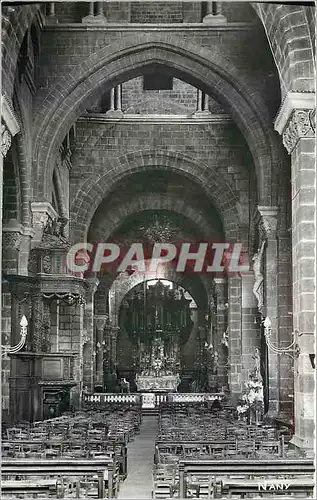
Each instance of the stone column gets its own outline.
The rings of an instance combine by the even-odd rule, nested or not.
[[[201,112],[202,110],[202,91],[199,89],[197,89],[197,112]]]
[[[207,4],[207,10],[206,15],[203,19],[203,23],[211,25],[217,25],[226,24],[227,20],[225,16],[223,16],[222,11],[222,2],[214,1],[208,1]]]
[[[106,319],[105,316],[95,316],[95,341],[96,363],[96,375],[95,379],[94,386],[100,386],[103,388],[104,384],[103,377],[104,379],[103,368],[104,346],[104,333],[105,323]]]
[[[88,15],[82,18],[82,23],[94,23],[94,17],[95,3],[94,1],[90,1],[88,4],[89,11]]]
[[[221,277],[213,279],[216,285],[217,301],[217,322],[216,337],[214,340],[214,349],[218,352],[219,356],[218,384],[220,388],[223,386],[227,388],[228,384],[228,369],[224,367],[228,361],[228,349],[225,344],[225,336],[228,326],[228,313],[227,300],[228,288],[227,279]]]
[[[31,240],[34,234],[33,228],[28,227],[24,227],[16,220],[11,219],[2,229],[3,235],[3,241],[2,245],[3,251],[3,266],[5,269],[7,274],[11,274],[28,275],[28,261],[31,244]]]
[[[278,208],[269,206],[258,206],[257,219],[261,241],[265,241],[264,266],[264,297],[263,316],[270,318],[272,325],[272,333],[271,340],[272,344],[279,346],[278,319],[278,275],[277,234]],[[269,404],[268,417],[273,419],[277,417],[279,412],[279,355],[268,348],[268,366],[269,372],[268,377],[269,389]]]
[[[204,94],[204,99],[203,110],[204,112],[208,112],[209,114],[209,98],[208,94]]]
[[[111,326],[110,333],[110,357],[113,364],[114,365],[116,366],[117,362],[117,340],[120,328],[117,326]]]
[[[292,260],[293,272],[292,276],[293,284],[293,330],[298,333],[299,354],[294,363],[294,394],[295,434],[292,440],[293,444],[301,448],[313,448],[314,440],[315,392],[314,370],[309,355],[315,353],[315,344],[314,335],[316,323],[315,308],[316,304],[315,271],[316,216],[315,201],[316,197],[315,176],[315,94],[309,94],[290,92],[286,96],[275,122],[275,128],[282,136],[284,145],[291,157],[292,209]]]
[[[88,278],[90,286],[89,290],[87,293],[87,298],[85,312],[85,327],[83,351],[83,384],[89,392],[93,392],[94,386],[94,358],[93,354],[94,350],[94,296],[98,286],[99,282],[98,278]]]
[[[122,107],[122,95],[121,97],[122,87],[120,83],[117,87],[111,89],[110,94],[110,109],[105,114],[109,117],[120,118],[123,116]]]
[[[122,108],[121,91],[121,84],[117,86],[116,91],[117,92],[116,99],[116,107],[118,111],[122,112]]]
[[[51,23],[57,24],[58,22],[58,20],[55,15],[55,2],[50,2],[49,5],[49,12],[47,18],[50,24]]]
[[[11,223],[5,225],[2,230],[2,257],[3,261],[2,264],[3,268],[7,274],[19,274],[19,252],[22,240],[23,230],[23,226],[16,221],[17,220],[12,220]]]
[[[104,17],[103,4],[104,2],[97,1],[99,2],[89,2],[89,14],[83,18],[82,19],[82,23],[93,24],[103,24],[107,22],[107,20],[105,16]],[[96,16],[95,13],[95,8],[96,10]]]
[[[250,372],[254,366],[253,356],[257,347],[261,351],[261,334],[256,321],[257,307],[256,299],[253,293],[254,277],[253,271],[241,273],[242,285],[242,376],[243,382],[247,380]]]
[[[236,403],[241,396],[242,390],[242,326],[242,315],[241,309],[242,304],[241,299],[242,294],[241,283],[241,277],[237,275],[238,276],[229,276],[228,283],[228,333],[229,355],[229,387],[231,394],[233,403]]]
[[[113,88],[115,87],[111,88],[110,95],[110,111],[114,111],[115,109],[115,88]]]
[[[7,154],[11,146],[12,137],[16,135],[20,130],[20,126],[17,118],[14,112],[13,107],[6,97],[2,94],[1,99],[1,113],[2,117],[1,128],[1,142],[0,177],[0,248],[3,248],[2,233],[2,223],[3,189],[3,161]],[[2,280],[0,283],[0,322],[2,335],[1,342],[5,345],[14,345],[11,341],[11,315],[10,308],[12,311],[11,302],[11,293],[7,282],[4,290],[5,294],[2,294]],[[10,361],[6,355],[2,361],[2,389],[1,393],[2,403],[2,413],[3,421],[9,419],[10,391],[9,387],[10,365]],[[0,252],[0,273],[2,276],[2,252]],[[4,319],[2,316],[2,308],[4,308]]]

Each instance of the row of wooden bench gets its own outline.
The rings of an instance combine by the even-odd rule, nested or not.
[[[284,440],[284,436],[281,436],[279,440],[256,441],[256,440],[247,441],[231,440],[222,440],[198,441],[193,442],[183,441],[170,441],[156,440],[154,462],[156,464],[166,461],[169,455],[176,458],[186,458],[195,455],[201,455],[219,458],[219,455],[228,456],[237,454],[246,455],[252,458],[256,456],[256,452],[265,452],[272,455],[272,458],[277,457],[284,457],[286,452]]]
[[[314,484],[313,478],[314,474],[314,462],[309,459],[285,459],[283,460],[260,460],[256,461],[250,460],[182,460],[176,465],[156,465],[154,469],[154,480],[153,497],[164,499],[170,497],[189,498],[193,496],[209,498],[220,498],[224,495],[244,495],[248,493],[257,493],[261,494],[273,491],[277,493],[288,491],[312,496]],[[264,484],[269,488],[264,490]],[[282,488],[277,485],[287,485]],[[273,485],[270,491],[269,485]]]
[[[65,460],[61,459],[31,461],[27,459],[4,459],[1,464],[2,472],[2,477],[12,477],[16,479],[2,480],[1,488],[2,490],[2,495],[13,495],[22,491],[28,493],[48,492],[46,494],[53,494],[58,498],[64,498],[66,491],[75,490],[77,499],[80,494],[80,483],[85,483],[84,478],[87,478],[86,482],[88,486],[95,484],[97,488],[98,498],[116,498],[119,490],[119,469],[116,463],[111,459],[103,457],[98,458],[75,460],[69,459]],[[32,481],[21,479],[17,481],[16,477],[33,477]],[[77,481],[73,480],[77,477]]]

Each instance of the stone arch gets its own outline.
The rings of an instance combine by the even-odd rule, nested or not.
[[[101,222],[93,226],[93,230],[90,234],[92,240],[97,241],[108,238],[120,225],[126,217],[148,210],[168,210],[182,215],[196,225],[199,229],[203,237],[207,239],[213,236],[220,237],[221,235],[215,231],[211,224],[206,219],[196,208],[191,206],[187,201],[182,198],[171,195],[166,195],[150,193],[139,197],[135,197],[127,202],[112,206]]]
[[[180,173],[199,183],[210,197],[222,220],[226,238],[236,239],[238,233],[239,221],[236,204],[237,200],[236,195],[230,186],[217,177],[217,173],[213,169],[202,163],[197,163],[187,156],[174,152],[151,150],[145,150],[123,155],[109,163],[109,169],[98,178],[88,178],[81,187],[71,207],[71,220],[76,222],[71,226],[71,233],[73,241],[86,241],[88,229],[94,214],[98,206],[119,180],[132,173],[148,169],[166,169]]]
[[[208,302],[208,297],[212,289],[210,282],[202,282],[197,275],[196,278],[196,285],[191,278],[182,273],[178,273],[171,267],[166,266],[157,268],[157,273],[149,275],[137,272],[128,277],[123,273],[119,274],[113,282],[109,290],[111,317],[112,321],[116,323],[122,301],[129,291],[142,282],[157,279],[164,279],[172,281],[181,285],[188,291],[197,303],[201,303],[201,300],[197,296],[197,292],[204,293],[205,295],[206,302],[201,305],[207,306]],[[116,293],[116,289],[120,289],[120,293]],[[198,283],[198,290],[197,287],[197,281]]]
[[[297,5],[266,3],[255,3],[253,5],[264,27],[275,61],[279,74],[281,87],[281,91],[283,98],[288,91],[307,92],[315,92],[315,72],[314,41],[311,34],[315,31],[314,22],[314,7],[306,7]]]
[[[273,131],[268,111],[260,96],[247,83],[234,64],[216,50],[211,50],[164,33],[149,33],[127,37],[114,47],[108,46],[93,54],[66,76],[61,77],[52,90],[38,106],[35,125],[37,129],[35,145],[34,164],[37,174],[37,197],[46,197],[49,191],[48,186],[57,150],[65,134],[77,117],[84,112],[90,101],[102,87],[105,92],[115,85],[140,74],[145,66],[155,63],[171,68],[176,76],[201,88],[214,97],[228,109],[244,135],[251,151],[255,163],[258,181],[259,200],[263,204],[270,204],[272,197],[271,173],[275,163],[279,161],[279,152],[276,148],[277,138]]]

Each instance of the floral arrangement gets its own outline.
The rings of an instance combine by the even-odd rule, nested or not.
[[[237,411],[239,415],[246,413],[249,409],[258,410],[262,410],[264,402],[263,391],[263,385],[261,381],[256,379],[254,380],[251,375],[248,380],[245,384],[246,390],[242,397],[244,404],[237,407]]]

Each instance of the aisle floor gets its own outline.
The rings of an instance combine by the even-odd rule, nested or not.
[[[143,416],[140,431],[128,445],[128,475],[125,481],[120,484],[120,490],[118,495],[118,499],[151,499],[153,483],[152,482],[152,475],[154,459],[155,444],[158,428],[158,416]]]

